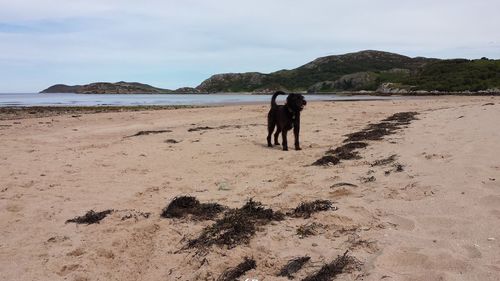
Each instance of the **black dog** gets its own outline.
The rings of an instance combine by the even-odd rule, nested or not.
[[[279,146],[278,138],[280,133],[282,133],[282,142],[283,150],[288,150],[287,133],[290,129],[294,128],[295,146],[295,150],[301,150],[299,142],[300,120],[300,114],[307,102],[306,102],[302,94],[289,94],[285,105],[276,105],[276,97],[279,95],[285,95],[285,93],[281,91],[277,91],[272,97],[271,102],[271,108],[268,114],[268,131],[267,142],[269,147],[273,146],[271,142],[271,136],[276,125],[277,129],[274,135],[274,144]]]

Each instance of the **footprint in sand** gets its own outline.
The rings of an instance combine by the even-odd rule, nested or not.
[[[466,250],[468,258],[481,258],[482,256],[482,254],[480,250],[476,246],[472,245],[465,245],[462,247]]]
[[[497,209],[490,211],[491,214],[498,219],[500,219],[500,210],[495,210]]]
[[[405,270],[402,268],[407,268],[413,270],[427,271],[444,272],[462,273],[471,269],[471,264],[459,259],[458,259],[447,253],[440,253],[432,255],[429,255],[412,251],[405,251],[403,252],[395,253],[385,257],[387,263],[386,266],[390,266],[393,270],[398,271]],[[440,279],[417,279],[420,280],[442,280]]]
[[[451,160],[452,156],[451,154],[441,154],[431,153],[423,152],[422,154],[426,159],[431,160],[440,160],[445,162],[449,162]]]
[[[436,191],[432,187],[428,186],[423,186],[416,182],[414,182],[402,187],[398,190],[394,189],[390,189],[390,193],[385,197],[392,199],[399,199],[409,201],[421,200],[428,197],[435,195]]]
[[[60,276],[65,276],[74,271],[78,269],[81,266],[78,264],[72,264],[70,265],[65,265],[56,273]]]
[[[7,204],[6,210],[13,213],[18,213],[23,210],[23,207],[19,205],[13,204],[9,204],[8,206]]]
[[[410,231],[414,230],[415,226],[415,222],[413,220],[399,216],[395,215],[391,215],[393,216],[390,216],[390,223],[395,224],[397,229],[408,231]]]
[[[470,224],[470,221],[466,220],[450,218],[446,217],[419,217],[417,220],[418,222],[427,232],[432,233],[446,231],[455,227],[457,224],[464,225],[464,226]]]
[[[333,190],[335,191],[330,191],[329,193],[333,198],[337,199],[348,196],[352,194],[352,191],[349,190],[345,188],[341,188],[337,189]]]
[[[482,197],[479,201],[480,205],[486,206],[489,207],[495,207],[500,206],[500,196],[492,195]]]
[[[282,190],[286,189],[289,185],[297,183],[296,182],[296,180],[290,177],[286,177],[283,181],[281,181],[278,187],[281,191]]]
[[[71,251],[66,254],[68,256],[74,257],[83,256],[81,255],[85,254],[85,250],[82,248],[77,248]]]

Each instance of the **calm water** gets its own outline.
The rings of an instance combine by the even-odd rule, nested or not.
[[[14,94],[5,93],[0,95],[0,107],[13,106],[94,106],[102,105],[119,106],[142,105],[204,105],[227,104],[239,104],[261,102],[269,102],[271,97],[267,95],[227,94],[191,94],[187,95],[177,94],[135,95],[93,95],[63,93],[59,94],[40,94],[36,93]],[[307,95],[305,99],[309,101],[318,100],[361,100],[398,99],[399,97],[348,96],[325,95]],[[286,96],[278,96],[278,102],[283,102]]]

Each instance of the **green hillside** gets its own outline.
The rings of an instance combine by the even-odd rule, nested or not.
[[[269,92],[279,89],[291,91],[327,92],[343,91],[376,90],[384,83],[391,83],[405,89],[433,91],[476,91],[496,88],[500,88],[500,61],[484,59],[478,60],[468,60],[464,59],[444,60],[420,57],[412,58],[392,53],[376,51],[362,51],[360,52],[319,58],[311,62],[292,70],[283,70],[267,74],[253,72],[247,73],[234,73],[218,74],[211,77],[198,86],[197,89],[203,92]]]
[[[415,77],[411,77],[407,82],[407,84],[415,85],[417,89],[425,90],[452,91],[477,91],[495,88],[500,88],[500,60],[490,60],[486,59],[476,60],[454,59],[456,60],[445,60],[429,64],[418,73]]]

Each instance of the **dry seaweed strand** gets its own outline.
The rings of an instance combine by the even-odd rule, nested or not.
[[[364,148],[368,146],[368,144],[363,142],[351,142],[343,145],[334,149],[328,150],[325,154],[330,154],[336,156],[339,160],[343,160],[358,159],[360,158],[358,154],[357,149]]]
[[[233,249],[236,245],[248,243],[257,230],[257,227],[265,225],[273,221],[279,221],[284,219],[284,214],[280,212],[276,212],[268,208],[264,208],[260,202],[249,200],[245,205],[238,209],[228,210],[223,217],[217,220],[214,224],[204,228],[201,233],[197,238],[190,240],[184,249],[189,248],[197,248],[200,253],[204,253],[207,248],[213,245],[226,246]]]
[[[310,275],[301,280],[303,281],[330,281],[336,278],[336,276],[344,272],[344,271],[348,266],[356,264],[357,262],[355,258],[348,255],[348,250],[341,256],[339,256],[333,261],[324,265],[319,271]]]
[[[343,182],[339,182],[341,183],[337,183],[330,186],[330,188],[334,188],[344,186],[355,187],[359,187],[356,185],[351,183]]]
[[[390,156],[389,157],[377,160],[374,161],[371,165],[372,167],[377,166],[383,166],[389,164],[393,162],[397,159],[398,155],[396,154],[394,154]]]
[[[301,239],[310,236],[318,235],[320,232],[319,230],[323,229],[323,230],[327,228],[326,226],[320,223],[312,222],[311,223],[307,223],[303,225],[301,225],[297,228],[296,233],[299,237]]]
[[[306,256],[302,257],[298,257],[290,260],[288,262],[281,270],[278,274],[278,276],[287,277],[289,278],[287,279],[292,279],[294,278],[293,274],[297,272],[310,260],[310,256]]]
[[[85,215],[81,216],[78,216],[72,219],[67,220],[66,223],[88,224],[93,224],[98,223],[108,215],[112,213],[114,211],[111,209],[103,211],[99,212],[96,212],[93,210],[88,211]]]
[[[172,132],[171,130],[147,130],[145,131],[140,131],[137,133],[136,134],[125,137],[126,138],[140,136],[154,134],[158,134]]]
[[[308,218],[310,217],[312,213],[314,213],[322,211],[326,211],[332,209],[336,210],[337,208],[333,206],[331,201],[319,199],[311,202],[303,202],[293,210],[294,211],[288,215],[290,215],[294,217],[299,217]]]
[[[233,268],[228,269],[222,273],[217,280],[218,281],[234,281],[236,280],[248,271],[256,268],[256,264],[255,260],[251,258],[245,257],[243,262],[242,262],[235,267]]]
[[[197,127],[188,129],[188,132],[194,132],[199,131],[210,130],[215,129],[215,128],[207,126],[199,126],[201,127]]]
[[[340,161],[340,159],[334,156],[330,155],[326,155],[315,161],[315,162],[311,164],[315,166],[320,166],[335,165],[339,163]]]
[[[214,218],[226,208],[220,204],[214,203],[200,203],[195,197],[189,196],[179,196],[181,197],[176,197],[170,202],[168,206],[164,208],[161,214],[161,217],[166,218],[179,218],[191,215],[193,219],[203,220],[212,219]]]
[[[360,131],[345,135],[346,139],[343,141],[345,144],[335,149],[328,150],[324,156],[314,162],[312,165],[322,166],[329,165],[336,165],[342,160],[359,159],[360,157],[357,150],[361,148],[365,148],[368,144],[362,141],[373,141],[382,140],[384,136],[393,134],[400,130],[402,126],[410,124],[411,121],[416,119],[417,112],[400,112],[392,115],[378,123],[370,124]]]

